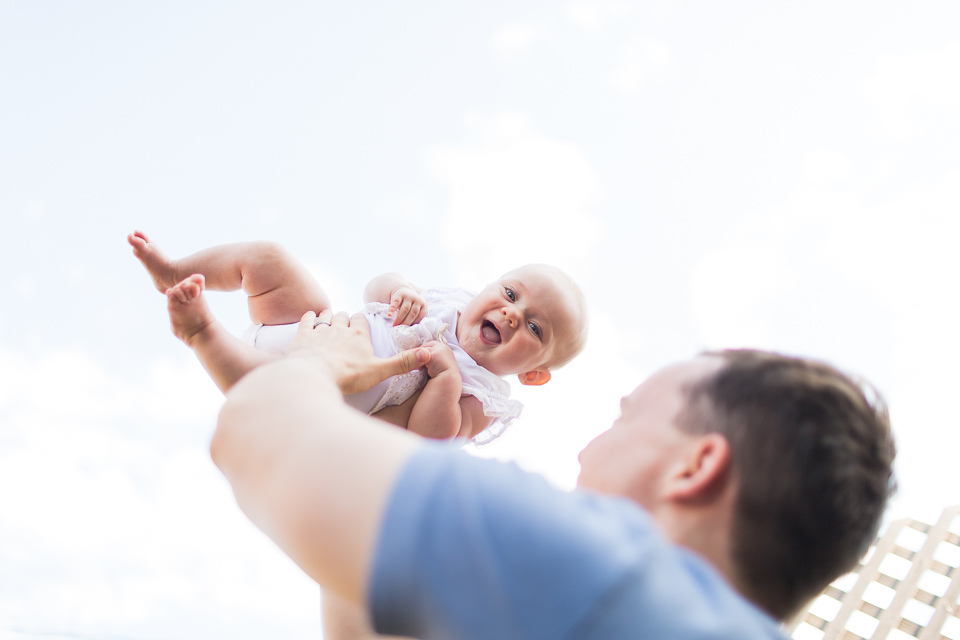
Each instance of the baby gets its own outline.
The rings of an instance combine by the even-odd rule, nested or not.
[[[497,437],[522,409],[520,403],[509,398],[509,385],[499,377],[516,374],[523,385],[541,385],[549,381],[553,371],[581,352],[586,336],[586,311],[581,291],[563,272],[547,265],[526,265],[507,273],[475,295],[459,289],[421,289],[397,274],[386,274],[373,279],[363,292],[374,351],[383,358],[422,345],[431,351],[431,360],[423,369],[388,379],[367,392],[345,396],[345,401],[363,411],[429,438],[462,437],[483,445]],[[329,298],[307,269],[282,247],[269,241],[215,246],[178,260],[170,260],[140,231],[127,236],[135,255],[150,273],[158,290],[166,294],[174,334],[192,348],[219,388],[224,392],[254,367],[282,357],[302,315],[310,309],[318,313],[330,308]],[[221,291],[244,290],[253,326],[238,339],[215,320],[202,295],[204,288]]]

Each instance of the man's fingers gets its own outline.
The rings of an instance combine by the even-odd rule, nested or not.
[[[316,314],[312,311],[308,311],[301,316],[301,320],[297,330],[297,334],[303,334],[313,329],[315,325],[315,320]]]
[[[332,315],[330,322],[331,326],[339,326],[346,327],[350,325],[350,320],[348,315],[344,312],[338,312]]]
[[[421,347],[420,348],[403,351],[388,359],[382,360],[382,365],[387,371],[390,376],[401,375],[424,366],[430,362],[431,356],[429,349]]]
[[[365,334],[369,336],[369,325],[364,313],[357,313],[349,318],[349,326],[358,329]]]
[[[333,313],[331,309],[325,309],[318,314],[315,321],[314,326],[321,324],[330,324]]]

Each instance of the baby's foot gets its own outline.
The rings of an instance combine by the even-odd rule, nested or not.
[[[168,307],[173,333],[184,342],[190,345],[194,338],[214,325],[216,320],[209,309],[202,294],[205,283],[204,275],[194,274],[166,290],[168,301]]]
[[[127,237],[129,243],[133,248],[134,255],[140,260],[151,276],[157,289],[162,293],[177,284],[176,269],[176,263],[163,254],[155,244],[150,242],[146,235],[138,230]]]

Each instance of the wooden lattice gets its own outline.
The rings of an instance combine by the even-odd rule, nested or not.
[[[945,510],[935,526],[909,519],[892,522],[883,537],[878,538],[860,566],[851,574],[835,582],[783,628],[787,635],[798,640],[893,640],[913,637],[922,640],[960,640],[960,512],[960,505]],[[918,548],[910,548],[898,540],[912,537],[923,541]],[[922,581],[931,583],[927,572],[943,577],[936,580],[938,588],[917,584]],[[878,593],[889,595],[887,602],[877,603]],[[903,568],[900,572],[891,571],[890,566]]]

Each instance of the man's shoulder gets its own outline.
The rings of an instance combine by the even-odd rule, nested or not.
[[[664,539],[647,513],[631,500],[587,491],[563,491],[512,464],[478,458],[432,445],[419,450],[402,473],[384,525],[383,552],[379,587],[386,587],[399,574],[404,578],[389,590],[409,598],[420,584],[420,596],[432,600],[430,606],[445,610],[458,628],[481,628],[504,637],[634,637],[638,628],[660,630],[649,637],[694,638],[685,631],[697,627],[741,630],[732,636],[711,634],[702,637],[777,638],[776,625],[739,596],[704,560]],[[492,627],[483,607],[475,604],[489,599],[495,593],[498,609],[514,627]]]

